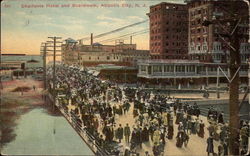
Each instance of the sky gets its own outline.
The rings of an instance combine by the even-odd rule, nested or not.
[[[183,3],[183,0],[126,0],[128,1],[122,0],[5,0],[1,2],[1,53],[9,53],[40,54],[40,47],[42,42],[49,41],[48,36],[59,36],[64,40],[70,37],[76,40],[86,37],[90,37],[90,33],[96,35],[114,30],[121,27],[148,19],[147,13],[149,12],[149,6],[164,2],[170,2]],[[144,23],[104,37],[96,39],[94,37],[94,42],[98,42],[103,40],[120,36],[126,34],[147,29],[149,28],[149,22]],[[133,43],[137,44],[137,49],[149,49],[149,33],[144,34],[133,37]],[[98,8],[94,7],[72,7],[73,4],[86,4],[91,5],[95,4],[99,6]],[[102,4],[113,4],[121,6],[119,7],[101,7]],[[140,7],[122,7],[123,4],[128,4],[134,6],[138,3]],[[27,8],[24,8],[25,5],[36,5],[36,7]],[[111,42],[102,43],[103,44],[115,44],[115,41]],[[47,7],[47,5],[58,5],[58,7]],[[83,44],[90,44],[89,40],[83,42]],[[61,7],[67,4],[71,7]],[[42,8],[37,7],[39,5],[43,5]],[[128,39],[123,42],[129,43]]]

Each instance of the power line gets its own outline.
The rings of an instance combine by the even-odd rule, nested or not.
[[[99,41],[100,42],[106,42],[111,40],[111,41],[115,39],[127,37],[125,36],[134,36],[139,33],[146,32],[144,31],[148,32],[149,30],[147,29],[149,28],[138,31],[130,33],[120,36],[112,38]]]
[[[148,21],[148,19],[140,22],[139,22],[128,25],[114,30],[107,32],[94,36],[94,38],[99,38],[107,35],[121,31],[127,28],[129,28],[140,24],[144,23]],[[86,37],[78,40],[84,41],[82,40],[87,40],[91,39],[88,37]]]
[[[110,42],[114,41],[118,39],[129,39],[130,36],[126,36],[128,37],[117,38],[112,40],[107,41],[103,41],[102,43],[106,42]],[[131,35],[132,36],[136,36],[150,32],[148,31],[144,31],[146,32],[137,33],[139,34]]]

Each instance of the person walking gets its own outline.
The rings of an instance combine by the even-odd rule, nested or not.
[[[131,150],[132,150],[137,146],[136,141],[137,138],[136,135],[137,132],[135,131],[137,131],[136,128],[134,128],[131,135],[131,142],[130,140],[131,144],[130,147],[131,145]]]
[[[207,150],[208,156],[210,155],[211,152],[213,156],[214,152],[214,148],[213,141],[213,137],[211,136],[210,135],[207,139]]]
[[[126,143],[129,143],[129,139],[131,132],[130,128],[128,124],[128,122],[124,128],[124,132],[125,140]]]
[[[172,139],[173,137],[174,132],[173,121],[171,118],[168,126],[168,132],[167,136],[168,134],[168,139]]]
[[[119,141],[120,144],[121,142],[121,141],[123,138],[123,129],[121,124],[119,124],[119,126],[117,130],[117,138]]]
[[[160,139],[160,130],[157,128],[154,132],[153,136],[153,140],[154,144],[155,144],[159,145]]]
[[[198,136],[202,138],[204,138],[204,132],[205,134],[204,128],[205,126],[202,120],[201,121],[199,125],[199,129]]]
[[[149,140],[149,131],[147,127],[145,126],[142,131],[142,142],[148,142]]]

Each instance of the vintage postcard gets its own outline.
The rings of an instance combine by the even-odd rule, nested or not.
[[[0,155],[46,155],[121,156],[201,156],[250,155],[250,146],[249,62],[250,54],[249,29],[249,0],[91,0],[2,0],[1,5],[0,106]]]

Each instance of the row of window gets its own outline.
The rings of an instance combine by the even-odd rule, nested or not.
[[[169,18],[167,22],[165,22],[165,26],[166,25],[175,25],[181,27],[179,26],[187,25],[187,22],[179,21],[176,22],[176,21],[170,19]],[[164,24],[164,23],[163,23],[160,21],[154,21],[156,22],[151,22],[151,27],[156,26],[154,25],[159,25]],[[173,21],[171,23],[168,21]]]
[[[175,28],[169,29],[171,28],[165,28],[164,31],[165,32],[173,31],[171,32],[176,33],[187,32],[187,29],[183,28]],[[151,34],[160,33],[162,29],[151,29]]]
[[[207,45],[202,45],[204,46],[198,45],[196,46],[192,46],[190,47],[191,51],[195,51],[196,50],[201,51],[199,50],[207,51],[208,49]],[[221,45],[214,45],[213,48],[214,51],[221,51],[222,49]]]
[[[186,69],[186,72],[195,72],[195,65],[187,66],[186,67],[183,65],[176,65],[178,66],[170,65],[159,66],[155,65],[157,66],[152,66],[153,73],[154,72],[169,72],[173,73],[175,69],[176,72],[185,72]],[[141,71],[146,72],[146,70],[147,66],[143,66],[143,65],[140,67]]]
[[[208,32],[208,28],[204,27],[203,28],[191,29],[190,32],[191,34],[200,33],[207,33]]]
[[[207,45],[202,45],[204,46],[198,45],[196,46],[191,46],[190,49],[192,51],[196,51],[194,50],[201,51],[207,51],[208,49]]]
[[[163,52],[167,54],[168,52],[169,54],[169,50],[170,51],[173,53],[178,54],[176,55],[182,54],[187,52],[179,49],[177,50],[170,50],[167,49]],[[154,53],[158,52],[158,53],[162,51],[158,48],[159,49],[153,49],[150,51]]]
[[[193,11],[190,11],[190,15],[191,17],[202,14],[207,14],[208,12],[208,8],[205,8],[201,9],[197,9]]]
[[[180,40],[185,39],[184,36],[180,37],[178,35],[174,35],[170,36],[171,35],[166,35],[165,38],[166,40],[171,39],[171,40],[174,39]],[[155,35],[157,36],[152,36],[150,37],[151,41],[161,39],[161,36],[159,35]]]
[[[206,37],[199,37],[195,38],[192,38],[190,39],[191,43],[194,42],[208,42],[208,38]]]
[[[156,72],[156,73],[159,72],[169,72],[173,73],[174,71],[177,72],[195,72],[199,73],[202,72],[206,72],[206,70],[209,72],[216,72],[218,67],[213,67],[197,66],[197,67],[194,65],[187,65],[189,66],[181,65],[166,65],[162,66],[160,65],[156,65],[150,66],[151,68],[148,68],[148,67],[148,66],[145,66],[141,65],[140,68],[141,71],[146,72],[147,69],[145,68],[147,68],[149,69],[148,70],[152,69],[153,73]],[[227,69],[229,68],[223,67],[220,68],[225,72],[227,72]],[[147,71],[150,72],[151,72],[151,71]]]
[[[132,55],[134,56],[130,58],[132,58],[142,56],[140,57],[145,57],[148,55]],[[119,57],[117,56],[113,56],[114,61],[116,58],[118,61]],[[112,58],[109,56],[107,56],[106,59],[109,60]],[[91,59],[91,56],[89,56],[89,60],[93,59],[93,56]],[[97,60],[100,60],[100,58],[98,55]],[[79,59],[82,60],[82,57]]]
[[[168,6],[168,5],[164,8],[167,10],[171,9],[172,10],[184,10],[180,7],[176,6]],[[160,6],[153,8],[149,11],[151,12],[155,12],[160,10],[163,8]]]
[[[198,19],[196,19],[190,22],[191,26],[200,25],[203,23],[203,19],[202,21],[199,17]]]
[[[240,50],[243,51],[249,52],[250,50],[250,44],[246,44],[248,45],[242,45],[240,46]]]
[[[170,46],[168,45],[172,44],[172,46],[178,46],[176,47],[183,46],[187,46],[187,43],[185,42],[167,42],[166,41],[165,46]],[[151,41],[151,45],[152,47],[155,46],[161,46],[161,42],[157,42],[153,43]]]

